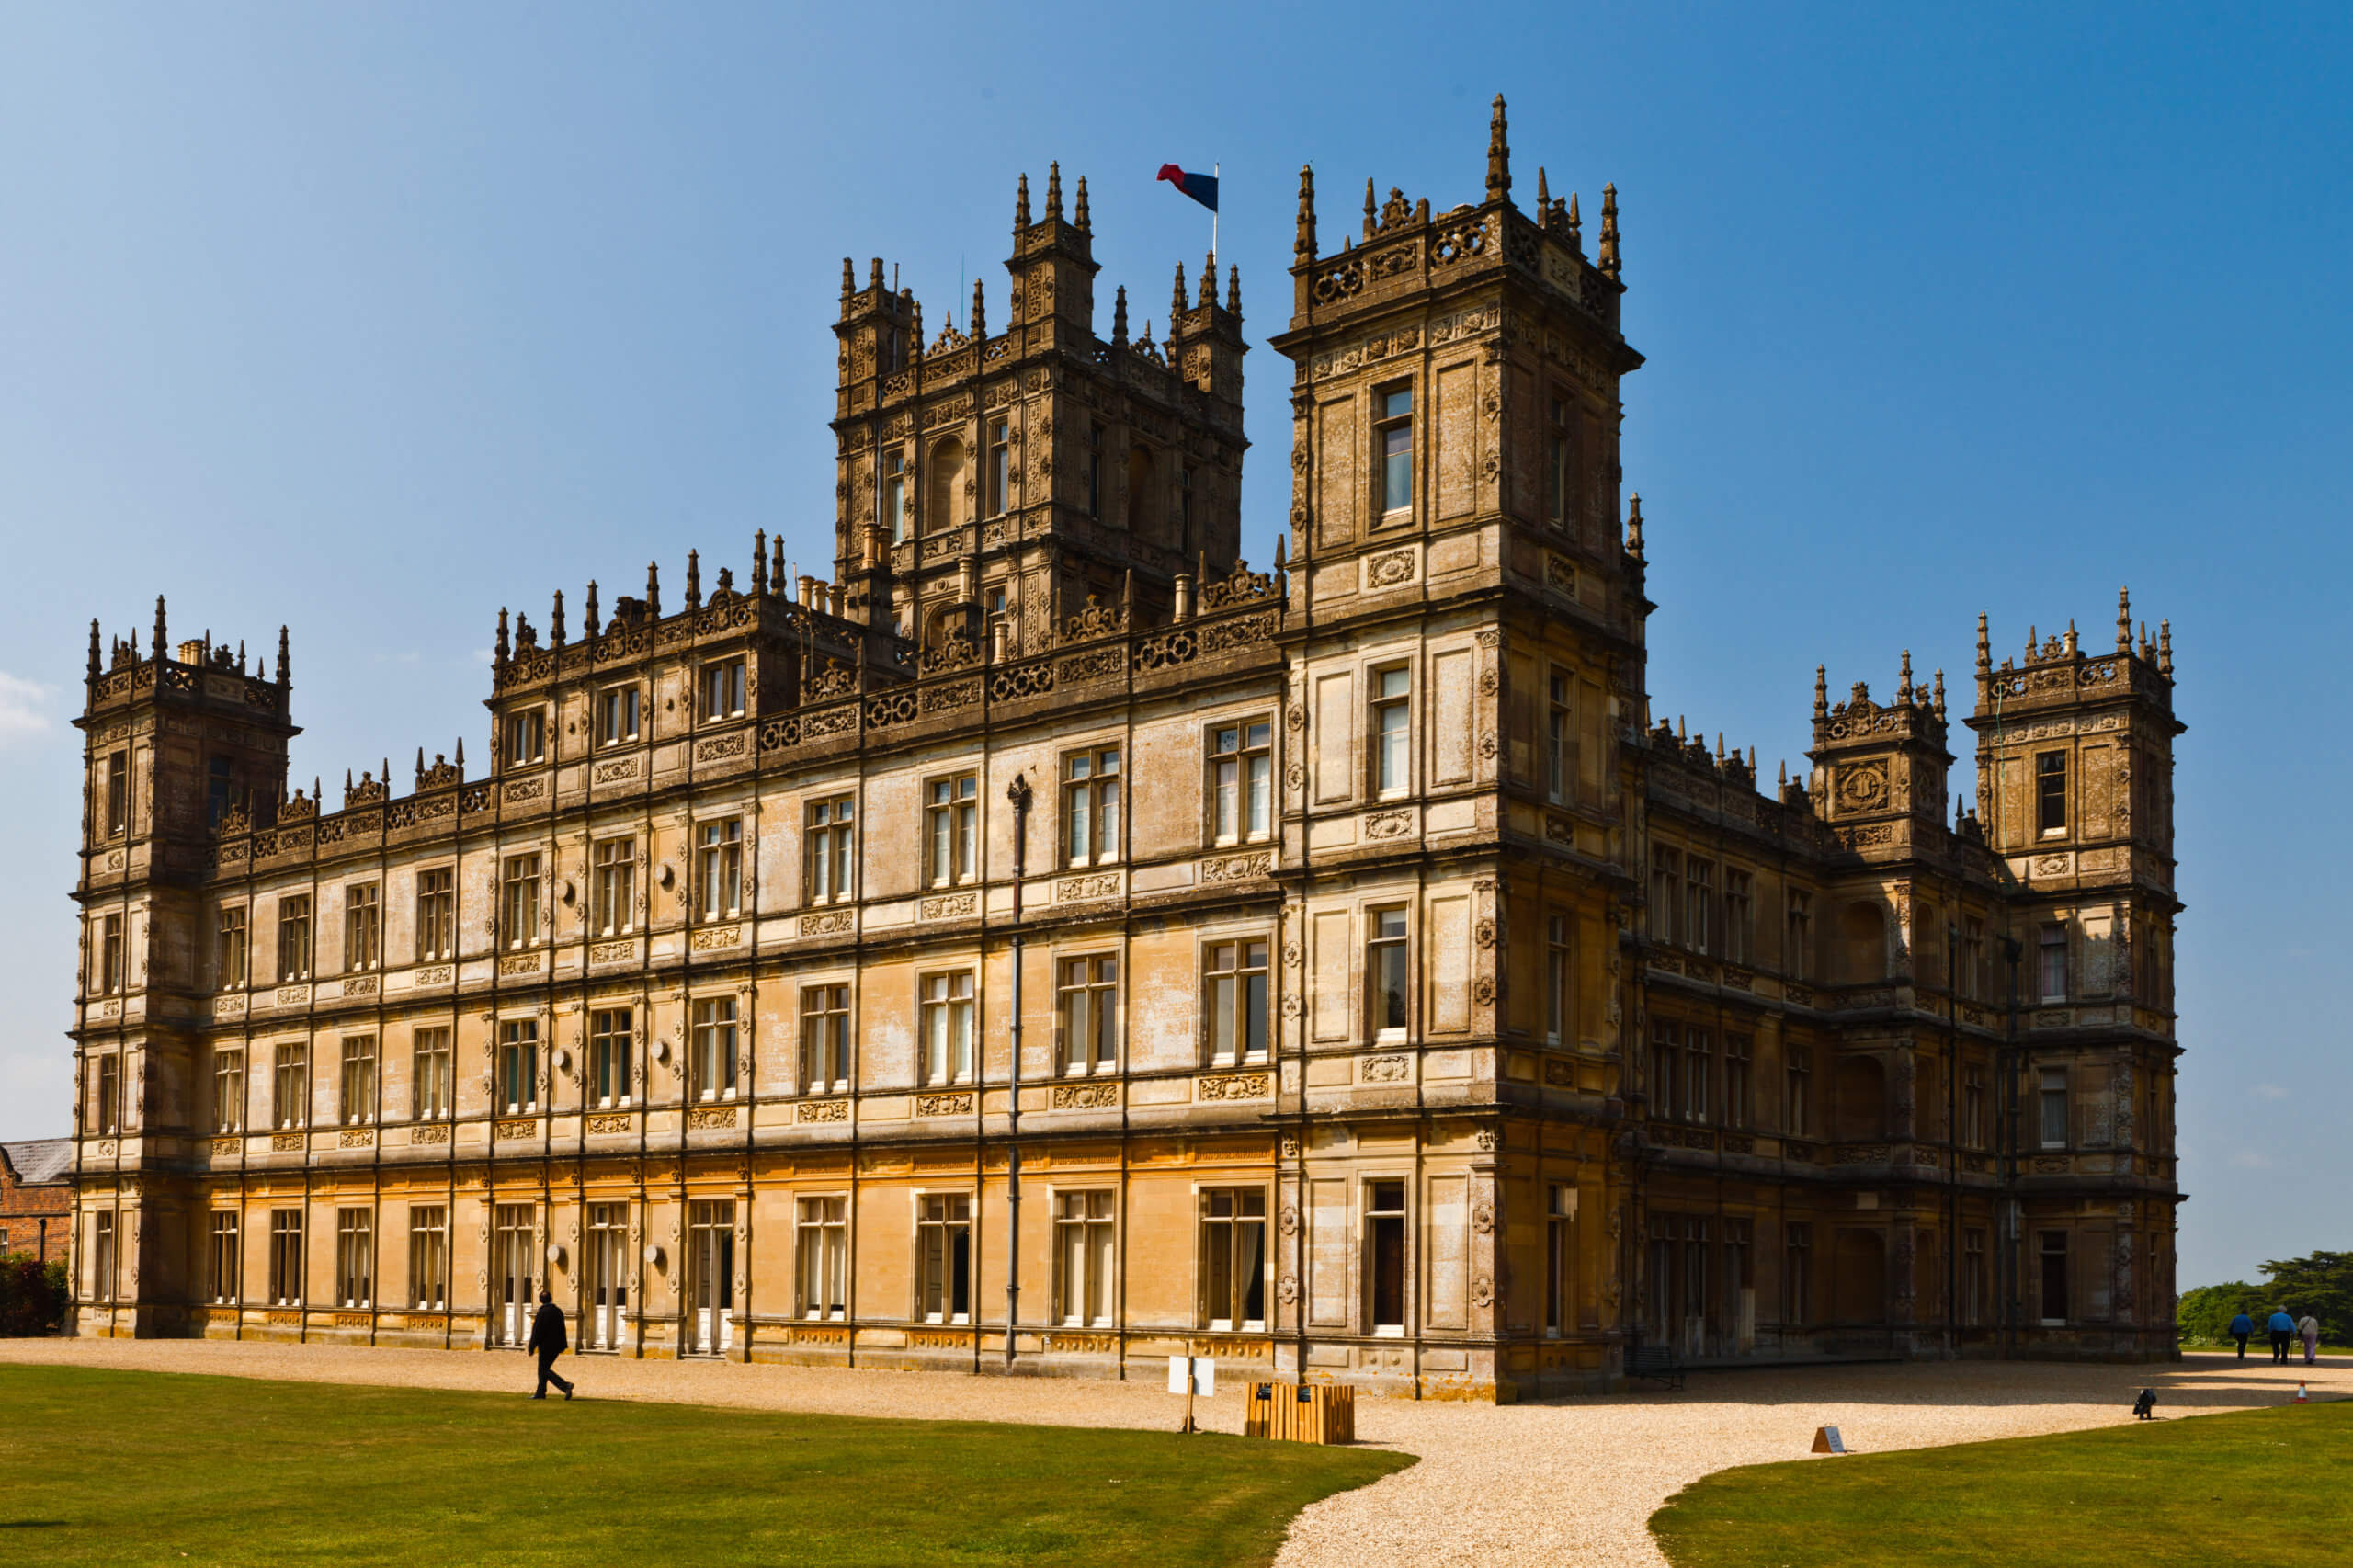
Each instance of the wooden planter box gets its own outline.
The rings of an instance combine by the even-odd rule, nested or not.
[[[1297,1385],[1261,1382],[1250,1385],[1245,1418],[1245,1436],[1323,1444],[1353,1442],[1355,1390],[1352,1386],[1330,1384]]]

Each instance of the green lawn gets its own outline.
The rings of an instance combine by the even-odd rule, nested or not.
[[[1247,1564],[1269,1562],[1291,1517],[1311,1501],[1373,1481],[1412,1461],[1392,1452],[1130,1431],[823,1417],[680,1405],[580,1401],[60,1368],[0,1367],[0,1560],[43,1564],[946,1564],[1055,1563]]]
[[[2016,1568],[2245,1564],[2270,1568],[2346,1563],[2353,1519],[2353,1402],[2143,1422],[2125,1420],[2112,1429],[1876,1455],[1853,1456],[1728,1470],[1694,1483],[1652,1517],[1651,1527],[1675,1568]]]

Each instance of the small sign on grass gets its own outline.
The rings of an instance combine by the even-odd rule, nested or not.
[[[1836,1426],[1822,1426],[1817,1428],[1811,1452],[1817,1454],[1844,1454],[1847,1452],[1839,1428]]]

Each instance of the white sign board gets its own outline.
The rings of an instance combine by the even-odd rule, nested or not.
[[[1191,1392],[1199,1397],[1212,1397],[1214,1392],[1214,1361],[1208,1357],[1193,1358],[1172,1356],[1169,1359],[1167,1392],[1176,1394],[1186,1393],[1189,1378]]]

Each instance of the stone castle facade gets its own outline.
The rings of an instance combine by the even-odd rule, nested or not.
[[[1868,1354],[2163,1357],[2173,1351],[2171,649],[2119,614],[2113,648],[2065,632],[1995,665],[1981,619],[1973,696],[1977,798],[1949,822],[1944,679],[1815,699],[1811,776],[1762,791],[1748,760],[1648,721],[1640,501],[1620,502],[1620,253],[1614,190],[1589,254],[1575,198],[1516,204],[1499,99],[1481,200],[1438,212],[1394,191],[1332,245],[1303,170],[1291,282],[1292,511],[1273,571],[1238,561],[1243,319],[1238,277],[1179,272],[1162,332],[1131,329],[1124,289],[1100,336],[1086,187],[1019,193],[1001,326],[983,293],[927,342],[917,301],[845,267],[839,318],[835,559],[830,580],[787,581],[780,541],[665,607],[660,588],[499,625],[487,775],[420,753],[407,793],[370,773],[324,802],[288,785],[291,674],[204,642],[90,646],[75,1141],[77,1331],[486,1347],[520,1342],[532,1293],[551,1288],[589,1351],[1108,1376],[1192,1346],[1239,1372],[1489,1399],[1611,1385],[1637,1346],[1699,1363]]]

